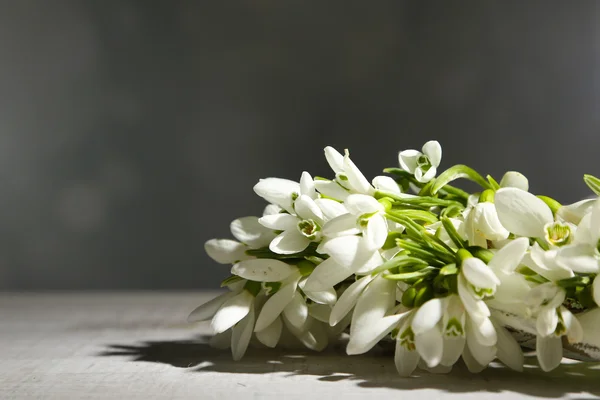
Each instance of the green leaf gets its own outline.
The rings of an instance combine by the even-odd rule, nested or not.
[[[586,174],[584,176],[584,181],[587,185],[595,194],[600,196],[600,179],[592,175]]]
[[[453,224],[449,218],[445,217],[441,219],[442,224],[450,238],[457,247],[458,249],[467,247],[465,242],[460,236]]]
[[[491,175],[487,175],[486,178],[489,183],[491,187],[491,189],[496,190],[500,189],[500,185]]]
[[[220,287],[224,287],[236,282],[243,280],[244,279],[236,275],[233,275],[225,279],[221,282]]]
[[[408,209],[401,209],[399,210],[388,211],[388,214],[408,218],[412,220],[422,221],[430,224],[438,222],[437,216],[429,211]]]
[[[468,166],[459,164],[451,167],[438,176],[434,185],[431,190],[431,194],[435,194],[447,184],[457,179],[464,178],[468,179],[480,185],[485,189],[490,189],[491,187],[489,183],[478,173],[474,170]]]
[[[422,278],[430,275],[436,272],[438,270],[433,267],[428,267],[418,271],[395,274],[384,275],[383,277],[390,280],[410,280],[418,278]]]

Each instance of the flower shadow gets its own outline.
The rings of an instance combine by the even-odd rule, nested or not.
[[[152,341],[131,345],[111,345],[98,356],[115,356],[130,357],[132,361],[159,363],[196,372],[242,373],[247,374],[275,374],[286,376],[313,376],[324,382],[354,381],[358,387],[373,388],[381,387],[402,390],[436,389],[445,392],[463,393],[474,392],[486,392],[490,393],[509,392],[547,398],[559,398],[569,395],[579,395],[583,399],[600,396],[600,363],[585,363],[577,362],[563,365],[548,374],[540,370],[534,357],[526,357],[524,372],[519,373],[495,363],[479,374],[471,374],[463,364],[457,364],[449,374],[437,374],[418,370],[412,378],[402,378],[397,375],[393,361],[393,349],[385,345],[379,345],[365,355],[347,357],[344,342],[339,342],[319,353],[304,350],[284,349],[250,348],[241,361],[232,361],[230,351],[213,348],[207,344],[209,337],[203,336],[192,340]]]

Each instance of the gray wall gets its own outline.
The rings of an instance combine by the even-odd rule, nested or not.
[[[414,148],[430,138],[438,139],[445,149],[443,167],[462,162],[498,177],[507,169],[518,169],[530,177],[533,192],[555,195],[561,201],[573,201],[589,194],[580,177],[584,172],[600,174],[600,102],[600,3],[593,1],[376,1],[370,2],[324,1],[60,1],[0,0],[0,289],[126,288],[214,288],[227,273],[227,268],[213,263],[203,252],[203,242],[212,237],[228,237],[228,224],[234,217],[260,213],[264,202],[253,196],[252,186],[259,178],[273,175],[296,179],[305,168],[318,176],[329,174],[321,149],[326,145],[350,148],[357,164],[371,176],[387,166],[396,166],[398,149]]]

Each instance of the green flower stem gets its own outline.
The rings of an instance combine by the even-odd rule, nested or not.
[[[432,194],[435,194],[447,184],[452,181],[457,180],[455,179],[465,178],[475,182],[485,189],[491,189],[491,186],[481,175],[471,168],[465,165],[459,165],[461,164],[451,167],[438,176],[434,185],[431,190]]]
[[[554,199],[547,196],[539,195],[537,197],[544,201],[552,211],[552,212],[555,216],[557,212],[562,206],[559,202]]]

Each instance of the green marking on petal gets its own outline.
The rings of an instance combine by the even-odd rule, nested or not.
[[[553,245],[558,247],[566,245],[571,243],[573,239],[571,228],[568,224],[564,224],[560,222],[554,222],[546,225],[545,230],[545,238],[547,242]]]

